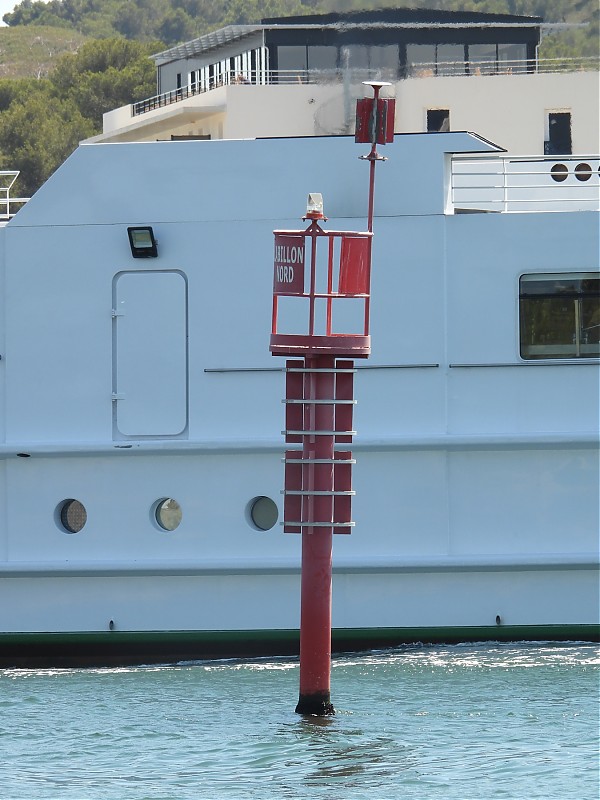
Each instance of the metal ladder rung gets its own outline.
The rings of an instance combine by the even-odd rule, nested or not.
[[[285,404],[310,405],[353,405],[357,404],[357,401],[353,399],[340,399],[342,400],[334,399],[283,399],[281,402]]]
[[[354,368],[292,368],[286,367],[283,371],[293,373],[320,373],[335,374],[339,373],[346,374],[353,374],[358,370]]]
[[[308,464],[351,464],[349,465],[356,464],[356,459],[315,459],[305,458],[291,459],[281,458],[282,463],[297,465]],[[302,454],[302,450],[297,450],[298,454]]]
[[[290,495],[299,496],[355,496],[356,492],[353,490],[342,491],[314,490],[281,490],[281,494],[288,496]]]
[[[334,528],[355,527],[355,521],[333,522],[300,522],[284,520],[279,523],[283,526],[304,527],[317,527]]]
[[[280,432],[285,436],[291,435],[298,436],[310,436],[314,435],[319,436],[325,435],[330,436],[355,436],[357,432],[354,430],[341,430],[337,431],[333,430],[323,430],[319,431],[311,430],[284,430]]]

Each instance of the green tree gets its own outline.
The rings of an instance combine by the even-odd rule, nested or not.
[[[228,9],[222,24],[249,24],[258,22],[263,18],[314,13],[315,9],[306,6],[299,0],[232,0],[228,4]]]
[[[129,0],[127,3],[122,3],[115,17],[114,26],[125,38],[142,40],[157,38],[157,31],[161,21],[170,9],[170,3],[163,0]]]
[[[82,115],[92,122],[96,131],[101,130],[102,115],[111,109],[152,96],[155,92],[155,67],[148,55],[162,48],[162,42],[143,43],[122,39],[107,39],[86,42],[76,54],[64,54],[49,77],[59,97],[73,101]]]
[[[62,56],[48,79],[0,80],[0,168],[21,170],[19,193],[32,194],[76,147],[79,141],[101,131],[102,114],[114,108],[152,95],[155,91],[155,68],[148,54],[162,48],[162,42],[143,43],[121,39],[105,39],[85,43],[77,53]]]
[[[171,45],[194,38],[197,29],[193,20],[182,8],[178,8],[166,14],[159,26],[157,32],[161,40],[167,45]]]
[[[23,195],[32,195],[74,150],[80,140],[93,134],[93,126],[90,120],[86,120],[72,101],[60,99],[52,95],[50,87],[45,86],[16,102],[11,103],[8,109],[0,113],[0,163],[3,169],[17,169],[21,171],[18,190]]]

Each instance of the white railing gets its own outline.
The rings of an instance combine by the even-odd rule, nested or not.
[[[407,77],[414,78],[436,76],[461,76],[560,72],[597,71],[599,67],[599,57],[582,57],[533,60],[494,60],[482,61],[428,62],[409,64],[402,75],[397,69],[346,69],[266,70],[248,71],[242,72],[226,71],[206,85],[198,83],[175,89],[140,101],[131,105],[132,116],[137,116],[207,92],[219,87],[238,84],[263,85],[319,84],[341,82],[359,83],[371,79],[395,82]]]
[[[20,173],[19,171],[0,171],[0,221],[5,221],[11,219],[23,204],[27,202],[30,198],[11,197],[10,192],[14,184]],[[16,205],[18,208],[14,210]]]
[[[555,73],[589,71],[599,71],[599,57],[579,57],[577,58],[563,58],[528,60],[512,60],[494,59],[483,61],[426,62],[411,64],[407,68],[407,73],[409,77],[496,75],[522,74],[529,73]]]
[[[451,179],[451,212],[456,213],[474,211],[508,212],[600,210],[600,156],[545,156],[501,157],[454,156],[452,160]]]
[[[388,80],[398,80],[397,71],[392,74],[392,70],[340,69],[318,70],[270,70],[248,71],[242,74],[228,71],[217,78],[211,79],[206,86],[199,83],[172,90],[132,104],[132,115],[136,116],[210,91],[224,86],[237,85],[285,85],[338,83],[343,81],[360,82],[367,79]]]

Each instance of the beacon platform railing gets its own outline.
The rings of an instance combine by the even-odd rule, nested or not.
[[[132,104],[132,116],[137,116],[205,93],[219,87],[239,84],[254,85],[277,85],[318,84],[340,82],[358,83],[368,80],[381,80],[393,82],[409,77],[489,75],[555,72],[597,71],[599,67],[599,57],[570,58],[503,60],[439,62],[424,62],[409,64],[404,67],[376,69],[354,68],[281,70],[264,70],[237,72],[232,69],[223,71],[206,81],[201,81],[154,96]]]
[[[0,171],[0,221],[5,221],[11,219],[23,204],[27,202],[30,198],[11,197],[10,192],[14,184],[20,173],[19,171]]]
[[[545,157],[541,156],[499,157],[453,156],[451,171],[451,204],[450,213],[473,212],[520,212],[600,210],[600,156],[583,156]]]

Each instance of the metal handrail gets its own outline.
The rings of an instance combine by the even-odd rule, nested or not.
[[[508,212],[512,211],[559,210],[598,210],[600,206],[600,155],[491,157],[487,156],[457,156],[452,158],[451,183],[451,201],[454,209]]]
[[[0,221],[8,220],[15,216],[15,212],[11,212],[11,205],[17,204],[20,206],[27,202],[31,198],[11,197],[10,192],[21,171],[7,170],[0,170]]]
[[[132,117],[226,86],[242,84],[253,85],[285,85],[330,83],[350,80],[358,82],[369,79],[397,81],[405,77],[413,78],[434,76],[441,77],[484,75],[593,71],[599,68],[599,57],[571,58],[502,60],[439,62],[425,62],[408,65],[405,74],[401,75],[396,69],[371,69],[355,68],[283,70],[260,70],[240,72],[226,71],[218,78],[211,80],[207,86],[197,83],[159,94],[132,104]]]
[[[420,62],[408,65],[408,76],[413,77],[447,76],[445,77],[484,75],[538,73],[576,72],[581,71],[598,71],[600,59],[596,56],[587,57],[541,59],[517,59],[513,60],[493,59],[482,61],[472,61]]]
[[[242,72],[226,71],[220,77],[213,79],[206,86],[199,82],[169,91],[132,104],[132,117],[205,93],[224,86],[239,85],[288,85],[338,82],[349,77],[358,81],[364,78],[379,78],[382,74],[381,70],[358,69],[354,70],[332,69],[302,69],[298,70],[259,70]]]

